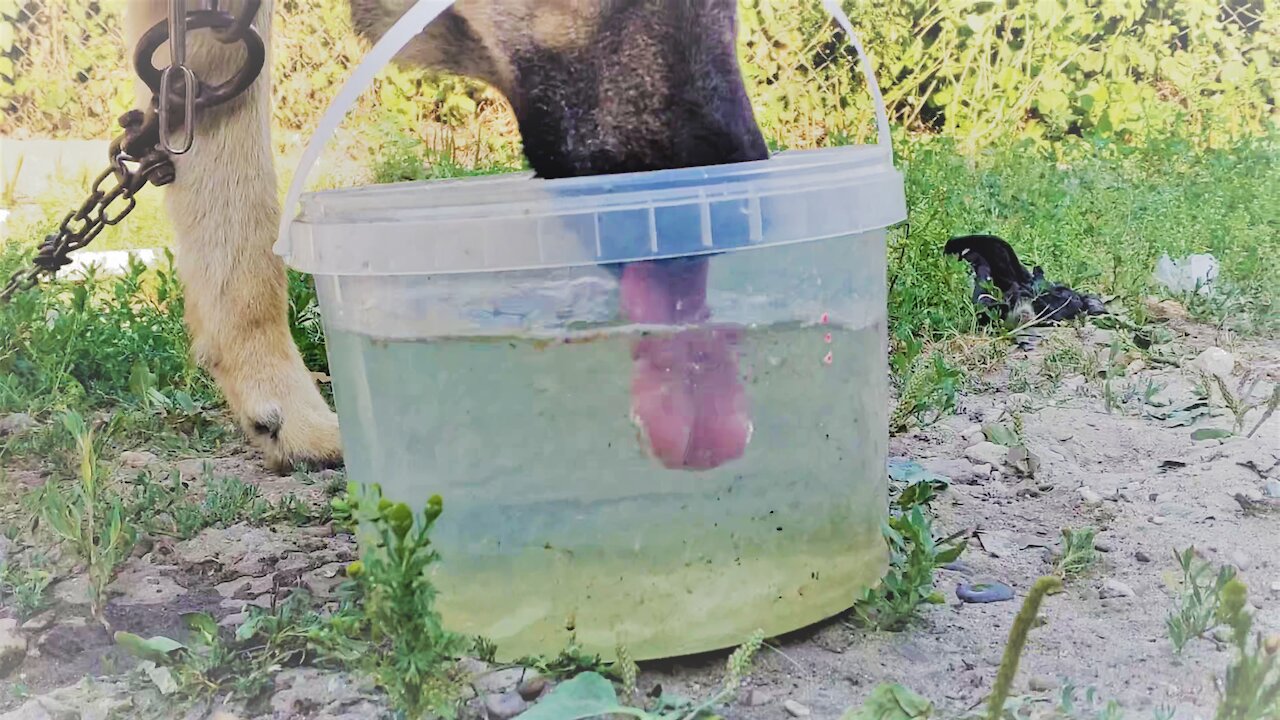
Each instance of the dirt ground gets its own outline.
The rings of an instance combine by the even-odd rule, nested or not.
[[[922,431],[892,439],[891,454],[912,459],[954,481],[934,506],[940,532],[968,531],[968,546],[959,563],[937,574],[948,603],[925,607],[912,627],[897,633],[863,631],[839,618],[770,642],[737,701],[722,710],[729,720],[772,720],[791,717],[838,718],[882,682],[898,682],[934,700],[942,715],[953,717],[979,704],[990,690],[1013,617],[1035,578],[1051,572],[1062,528],[1096,527],[1100,564],[1044,603],[1044,625],[1032,631],[1015,690],[1054,707],[1063,684],[1096,688],[1098,699],[1119,701],[1130,719],[1172,709],[1176,718],[1211,718],[1217,701],[1214,681],[1229,663],[1231,650],[1211,637],[1192,641],[1181,656],[1174,654],[1164,623],[1178,596],[1181,577],[1173,552],[1193,544],[1208,561],[1236,566],[1247,584],[1260,630],[1280,633],[1280,412],[1249,437],[1193,441],[1193,428],[1233,426],[1220,394],[1194,426],[1172,425],[1193,398],[1204,367],[1231,375],[1227,387],[1260,377],[1252,398],[1264,397],[1280,379],[1280,339],[1244,339],[1174,317],[1166,326],[1173,337],[1146,360],[1112,359],[1109,331],[1060,329],[1030,352],[1016,351],[995,363],[960,400],[960,412]],[[205,530],[187,542],[156,541],[126,563],[107,614],[116,628],[149,635],[181,634],[181,614],[196,609],[213,612],[228,627],[242,620],[246,604],[267,604],[278,588],[303,585],[321,598],[331,597],[345,564],[356,557],[353,540],[330,527],[236,527]],[[163,707],[163,700],[137,693],[119,679],[133,664],[88,617],[82,578],[68,577],[54,585],[52,610],[8,631],[26,644],[25,659],[0,682],[0,719],[142,717],[142,706]],[[379,718],[386,708],[373,691],[348,676],[305,669],[282,671],[263,719]],[[638,686],[690,696],[706,695],[722,678],[724,653],[646,665]],[[219,458],[191,458],[177,464],[183,475],[197,476],[203,463],[261,486],[268,498],[298,492],[312,502],[323,502],[320,484],[267,475],[252,452],[238,448]],[[1041,462],[1032,477],[983,463],[980,422],[1012,422],[1018,416],[1025,445]],[[517,684],[520,675],[501,672],[482,678],[468,710],[474,717],[506,717],[513,709],[494,699]],[[958,582],[994,578],[1015,588],[1013,602],[961,604],[954,591]],[[9,481],[34,486],[44,479],[32,465],[8,468]],[[1064,347],[1095,363],[1050,372]],[[35,550],[9,543],[0,550],[14,558]],[[1245,417],[1245,433],[1262,417],[1259,408]],[[143,467],[155,459],[135,453],[127,463]],[[173,717],[202,718],[212,710],[204,707]],[[0,649],[6,614],[0,607]],[[1112,367],[1109,383],[1096,373]]]

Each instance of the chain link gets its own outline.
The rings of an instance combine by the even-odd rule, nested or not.
[[[137,205],[136,193],[149,183],[162,187],[176,179],[168,141],[168,132],[180,123],[185,125],[182,152],[189,150],[197,112],[223,104],[242,94],[259,75],[265,60],[264,42],[252,24],[262,0],[247,0],[239,17],[217,9],[186,12],[182,21],[174,25],[191,29],[212,28],[215,38],[224,44],[241,43],[247,48],[245,63],[231,79],[212,87],[204,85],[185,65],[179,65],[184,79],[175,90],[160,80],[164,72],[153,67],[151,57],[169,36],[169,20],[162,21],[144,34],[134,55],[137,72],[153,91],[153,102],[146,111],[133,110],[121,117],[118,124],[125,130],[110,143],[111,165],[96,178],[84,203],[67,214],[55,232],[47,235],[39,247],[31,267],[14,273],[0,292],[0,303],[7,303],[17,293],[34,287],[43,275],[52,276],[71,262],[68,254],[86,247],[107,227],[121,223]],[[179,103],[169,94],[177,90]],[[181,9],[182,2],[175,2],[172,7]]]

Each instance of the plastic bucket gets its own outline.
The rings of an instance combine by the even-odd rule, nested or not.
[[[431,493],[444,496],[445,510],[432,537],[443,558],[435,572],[440,610],[449,629],[493,639],[502,658],[559,651],[573,637],[585,650],[609,657],[621,643],[639,660],[732,647],[758,628],[775,636],[846,611],[883,574],[887,553],[880,532],[887,505],[886,229],[906,217],[903,179],[893,165],[882,104],[880,145],[781,153],[765,162],[548,181],[522,175],[386,185],[308,194],[277,248],[293,268],[315,275],[349,475],[356,482],[381,484],[387,497],[421,507]],[[619,264],[651,268],[696,289],[697,310],[655,320],[631,308]],[[421,2],[375,48],[366,63],[386,61],[424,17]],[[308,151],[312,160],[345,109],[338,101]],[[307,170],[304,162],[289,197],[297,198]],[[348,83],[341,97],[358,96],[361,80]]]

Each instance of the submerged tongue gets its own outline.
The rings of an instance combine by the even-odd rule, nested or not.
[[[669,469],[711,469],[743,455],[752,431],[744,388],[740,380],[735,349],[738,333],[730,329],[708,327],[683,330],[672,335],[643,337],[633,345],[632,411],[654,455]],[[629,321],[645,324],[683,324],[703,321],[710,315],[706,306],[707,259],[631,263],[624,268],[621,283],[621,306]]]

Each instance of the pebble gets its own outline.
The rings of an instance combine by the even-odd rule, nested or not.
[[[0,436],[11,435],[17,435],[33,428],[36,424],[33,418],[29,415],[25,413],[13,413],[0,418]]]
[[[1123,582],[1118,580],[1109,578],[1105,580],[1098,596],[1103,599],[1133,597],[1137,594],[1130,586]]]
[[[528,703],[517,692],[506,692],[506,693],[486,695],[484,699],[485,710],[490,720],[508,720],[514,718],[528,709]]]
[[[972,444],[982,441],[985,437],[981,425],[977,424],[973,424],[960,432],[960,437]]]
[[[1087,486],[1082,486],[1078,491],[1081,498],[1086,505],[1094,506],[1099,505],[1103,502],[1104,499],[1101,495],[1091,488]]]
[[[1094,544],[1094,549],[1103,553],[1108,553],[1113,551],[1114,547],[1113,545],[1105,540],[1097,539]]]
[[[488,672],[474,679],[472,683],[479,692],[492,695],[504,694],[517,688],[524,676],[526,671],[520,667],[514,667]]]
[[[27,632],[40,632],[45,630],[52,626],[56,619],[54,610],[48,610],[33,617],[22,624],[21,629]]]
[[[1165,517],[1158,515],[1150,517],[1150,523],[1157,525],[1164,525],[1166,521]]]
[[[1280,580],[1272,582],[1270,586],[1270,590],[1274,593],[1280,593]]]
[[[0,619],[0,678],[5,677],[21,665],[27,654],[28,647],[26,638],[18,632],[18,621],[14,619]]]
[[[793,717],[801,718],[811,716],[811,710],[806,706],[793,700],[786,700],[783,706],[787,713]]]
[[[1273,498],[1280,498],[1280,480],[1272,479],[1273,480],[1268,480],[1264,487],[1264,493],[1266,497]]]
[[[744,704],[751,707],[758,707],[770,704],[775,700],[769,693],[753,688],[749,690],[744,699]]]
[[[119,458],[122,465],[126,467],[136,469],[145,467],[158,462],[158,458],[155,454],[144,451],[125,451],[120,454]]]
[[[923,467],[930,472],[948,477],[953,483],[962,484],[975,484],[987,478],[990,474],[990,466],[975,466],[967,460],[962,458],[939,458],[922,462]]]
[[[1224,379],[1229,377],[1234,367],[1235,361],[1233,355],[1219,347],[1208,347],[1190,363],[1194,368],[1204,372]]]
[[[548,686],[548,682],[545,677],[538,675],[529,676],[519,684],[517,691],[524,700],[531,702],[539,698]]]
[[[1251,566],[1252,562],[1250,557],[1245,553],[1241,551],[1237,551],[1230,554],[1229,558],[1230,564],[1240,571],[1247,571]]]
[[[1135,552],[1135,558],[1138,562],[1143,563],[1147,563],[1151,562],[1151,558],[1149,554],[1144,551],[1140,550]]]
[[[975,464],[986,464],[998,467],[1003,465],[1008,454],[1008,447],[990,442],[979,442],[967,448],[964,455]]]
[[[963,583],[958,585],[956,589],[956,595],[962,602],[974,604],[999,602],[1011,600],[1015,596],[1012,587],[1000,582],[990,581],[986,582]]]
[[[1042,676],[1032,676],[1029,681],[1029,689],[1035,692],[1046,692],[1052,690],[1055,685],[1052,679]]]

